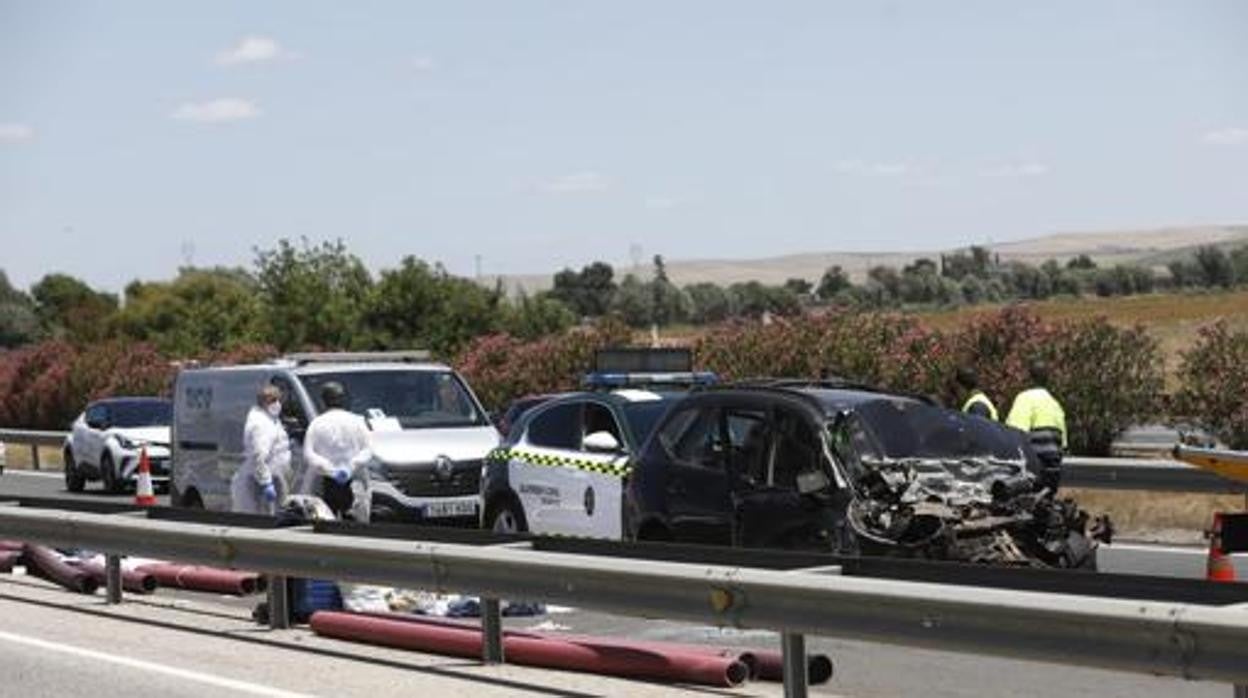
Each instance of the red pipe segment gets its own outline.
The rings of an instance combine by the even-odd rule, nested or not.
[[[266,586],[265,578],[256,573],[221,569],[201,566],[181,565],[169,563],[152,563],[136,567],[134,571],[143,574],[151,575],[160,586],[181,588],[196,591],[242,596],[254,594],[265,590]]]
[[[24,553],[28,567],[33,574],[50,580],[72,591],[84,594],[94,594],[98,586],[98,582],[82,569],[67,564],[58,553],[51,549],[42,546],[26,544]]]
[[[504,636],[521,636],[539,639],[556,639],[593,647],[627,647],[658,652],[680,652],[732,658],[744,663],[749,669],[750,680],[783,681],[783,656],[780,651],[759,649],[722,647],[660,641],[633,641],[578,635],[552,634],[521,630],[504,630]],[[469,631],[479,631],[479,626],[458,620],[424,616],[378,613],[364,613],[371,617],[445,627],[451,627]],[[808,682],[811,686],[828,682],[834,674],[832,660],[826,654],[809,654],[807,663]]]
[[[633,678],[724,687],[738,686],[748,678],[748,668],[734,658],[692,653],[672,652],[663,653],[630,647],[606,645],[593,647],[555,638],[513,633],[503,635],[504,653],[510,663]],[[330,637],[432,653],[473,658],[481,657],[483,640],[480,630],[465,626],[420,623],[336,611],[318,611],[311,616],[310,624],[314,632]]]
[[[0,549],[0,573],[9,573],[22,557],[22,552],[19,550],[4,550]]]
[[[0,551],[19,551],[23,550],[25,544],[19,541],[5,540],[0,540]]]
[[[135,570],[128,570],[122,569],[122,586],[125,591],[142,594],[150,594],[155,592],[159,586],[156,577],[151,574]],[[70,563],[85,571],[99,584],[103,585],[107,584],[107,574],[105,565],[99,562],[89,561]]]

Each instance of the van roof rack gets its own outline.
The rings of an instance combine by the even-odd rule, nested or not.
[[[409,363],[428,362],[432,356],[428,350],[406,350],[404,351],[345,352],[302,352],[290,353],[283,356],[281,360],[293,363],[298,366],[321,363],[379,363],[386,362]]]

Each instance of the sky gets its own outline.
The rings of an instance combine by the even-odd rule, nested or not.
[[[548,271],[600,259],[624,264],[636,253],[674,258],[757,258],[798,252],[938,249],[1061,232],[1247,221],[1248,200],[1248,2],[1224,1],[735,2],[728,0],[525,0],[417,2],[217,2],[0,0],[0,267],[23,288],[52,270],[70,273],[113,291],[135,278],[170,278],[180,265],[251,265],[255,248],[272,248],[280,238],[341,239],[375,271],[412,254],[466,275]]]

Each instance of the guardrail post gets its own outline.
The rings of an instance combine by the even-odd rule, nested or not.
[[[106,554],[105,559],[106,584],[107,600],[107,604],[121,604],[123,593],[121,559],[121,555],[111,554]]]
[[[41,470],[41,466],[39,454],[39,447],[37,443],[30,444],[31,452],[32,469],[36,471]]]
[[[483,662],[487,664],[501,664],[505,662],[503,639],[503,632],[501,616],[501,602],[496,598],[482,598],[481,603],[481,608],[483,643]]]
[[[784,698],[806,698],[808,693],[807,656],[805,646],[805,636],[799,633],[783,632],[782,637],[783,668]]]
[[[1234,698],[1248,698],[1248,684],[1238,684],[1233,687],[1234,693]]]
[[[269,609],[269,624],[271,629],[288,629],[290,625],[289,591],[286,577],[282,575],[269,575],[267,596]]]

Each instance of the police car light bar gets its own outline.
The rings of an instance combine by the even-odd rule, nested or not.
[[[347,352],[307,352],[291,353],[284,355],[281,359],[299,365],[318,363],[373,363],[388,362],[403,363],[424,362],[430,360],[431,356],[430,352],[425,350],[411,350],[407,351]]]
[[[692,351],[687,348],[625,348],[598,349],[595,353],[593,372],[606,374],[665,373],[688,373],[693,371]]]

